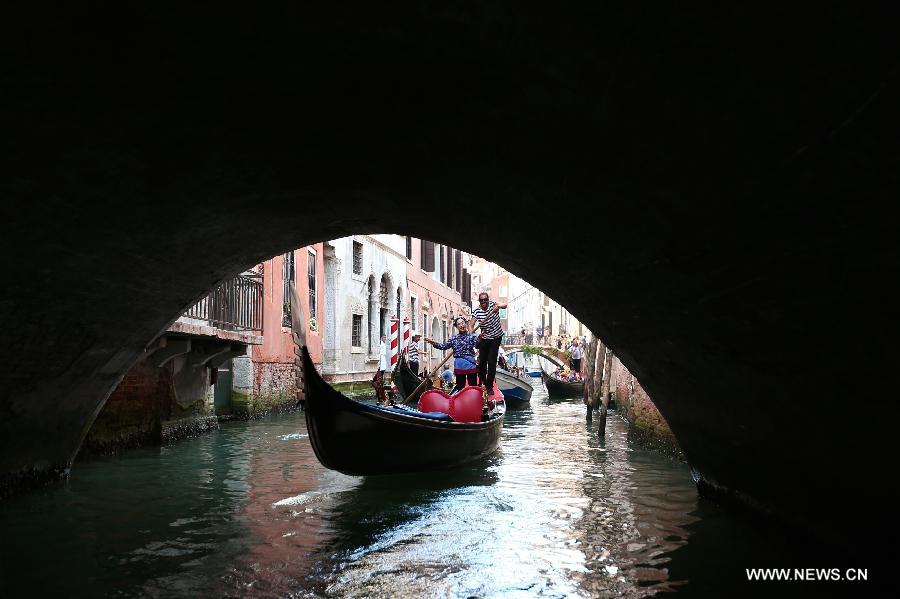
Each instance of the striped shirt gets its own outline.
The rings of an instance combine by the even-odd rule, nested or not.
[[[407,350],[407,357],[408,361],[413,362],[419,362],[419,357],[418,344],[414,339],[410,339]]]
[[[472,314],[477,320],[481,322],[481,330],[484,334],[484,337],[488,339],[496,339],[501,337],[503,333],[501,320],[498,313],[493,312],[496,305],[494,301],[489,301],[487,310],[484,310],[479,306],[473,310]]]

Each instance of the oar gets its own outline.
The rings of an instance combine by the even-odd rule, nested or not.
[[[426,378],[422,381],[410,395],[410,397],[414,397],[430,380],[426,374]],[[432,372],[438,372],[443,365],[454,355],[452,351],[444,358],[444,360],[434,368]],[[472,333],[478,330],[482,323],[478,320],[478,324],[473,328]]]

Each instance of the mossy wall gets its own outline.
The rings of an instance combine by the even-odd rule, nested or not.
[[[642,446],[654,449],[681,460],[686,458],[668,424],[647,393],[641,386],[638,381],[617,358],[613,357],[613,365],[615,385],[615,399],[619,413],[623,415],[631,425],[629,436]]]

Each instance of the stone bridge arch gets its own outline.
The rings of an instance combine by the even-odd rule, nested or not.
[[[896,278],[897,37],[881,8],[837,2],[815,13],[787,6],[775,20],[760,3],[739,1],[727,11],[584,1],[572,4],[565,14],[513,5],[492,14],[419,9],[399,15],[380,5],[337,15],[327,5],[302,15],[255,6],[228,13],[181,15],[177,26],[161,6],[126,14],[134,35],[104,29],[109,15],[78,5],[47,16],[28,6],[19,7],[0,105],[8,151],[3,163],[2,258],[6,279],[0,305],[3,377],[0,404],[0,475],[5,489],[65,473],[109,392],[161,332],[214,284],[268,257],[302,245],[357,233],[400,233],[460,247],[497,262],[553,296],[609,346],[652,395],[691,461],[702,488],[846,537],[863,537],[886,502],[875,483],[887,469],[883,440],[890,437],[877,382],[893,371],[894,336],[881,321],[895,301],[880,285]],[[835,450],[837,415],[849,407],[869,420],[866,432]],[[858,503],[866,508],[859,518],[836,522],[833,516]],[[834,485],[834,474],[851,472],[855,483]]]

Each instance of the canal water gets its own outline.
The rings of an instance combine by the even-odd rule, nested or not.
[[[220,431],[166,447],[133,450],[116,457],[84,459],[76,463],[70,481],[0,503],[0,596],[150,597],[545,597],[646,596],[673,589],[689,595],[718,594],[739,583],[746,567],[764,566],[760,552],[773,553],[775,534],[699,498],[688,466],[629,444],[627,425],[612,412],[601,437],[598,417],[588,424],[580,400],[553,401],[538,387],[528,409],[507,412],[500,448],[494,455],[461,470],[397,476],[353,477],[326,470],[317,462],[307,437],[304,415],[299,412],[258,421],[224,423]]]

